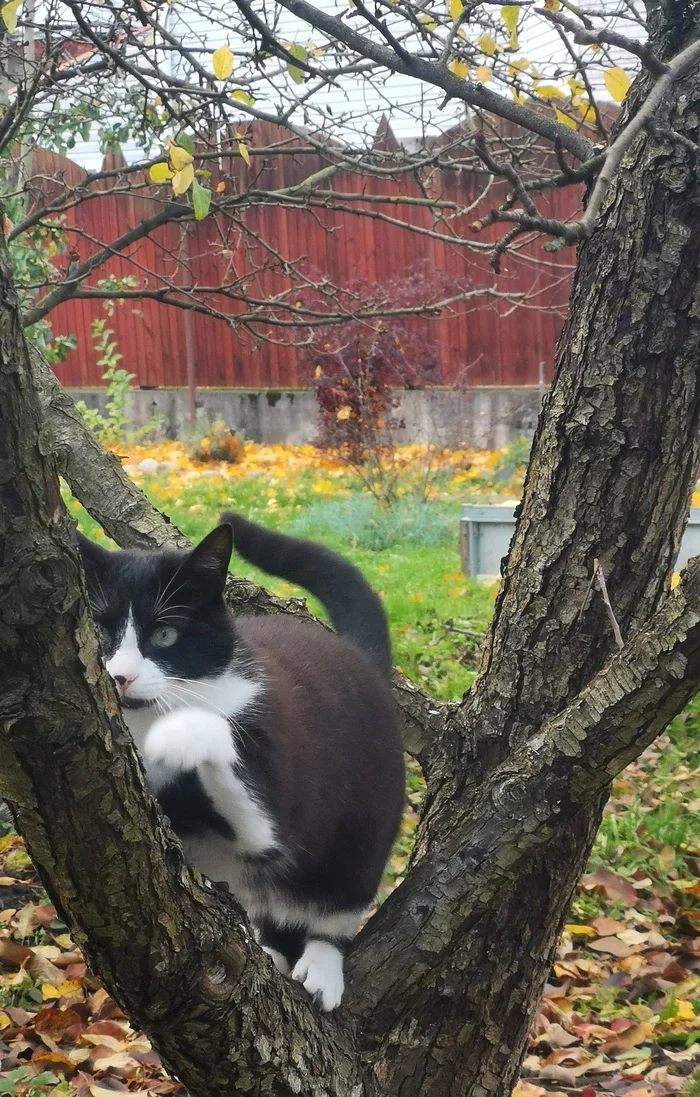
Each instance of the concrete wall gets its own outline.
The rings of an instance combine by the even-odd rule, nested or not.
[[[400,442],[431,441],[450,447],[499,448],[519,435],[531,436],[536,426],[543,393],[539,387],[487,387],[460,391],[446,390],[407,391],[398,393],[399,406],[394,413],[404,424],[399,433]],[[198,426],[205,430],[208,422],[221,419],[251,440],[269,443],[285,442],[295,444],[312,443],[316,436],[317,407],[311,391],[245,391],[230,389],[200,389],[197,394]],[[166,436],[176,438],[187,431],[188,394],[185,389],[137,390],[129,395],[131,428],[142,426],[154,414],[164,415]],[[104,407],[104,390],[69,390],[74,399],[84,399],[89,407]]]

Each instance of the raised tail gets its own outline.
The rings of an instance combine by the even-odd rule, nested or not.
[[[270,531],[234,513],[223,513],[219,523],[232,526],[235,549],[244,559],[268,573],[302,587],[319,599],[327,611],[337,633],[358,648],[386,678],[391,675],[391,650],[387,620],[379,598],[356,567],[338,554],[316,543]]]

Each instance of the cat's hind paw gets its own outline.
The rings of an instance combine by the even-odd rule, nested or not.
[[[292,971],[292,979],[300,982],[325,1012],[330,1012],[340,1005],[344,989],[343,962],[343,955],[335,946],[325,941],[313,940],[308,942],[301,957]]]
[[[237,757],[230,726],[226,719],[207,710],[194,708],[182,708],[158,718],[151,727],[144,741],[143,752],[147,762],[164,766],[173,771],[178,772],[194,770],[207,763],[223,767],[234,764]]]

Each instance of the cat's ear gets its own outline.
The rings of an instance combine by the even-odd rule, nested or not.
[[[95,573],[102,574],[110,566],[113,557],[112,553],[98,545],[93,541],[76,531],[76,540],[81,556],[84,570],[88,578]]]
[[[233,545],[233,531],[227,523],[216,527],[194,548],[182,565],[182,571],[188,579],[194,580],[221,595],[224,589]]]

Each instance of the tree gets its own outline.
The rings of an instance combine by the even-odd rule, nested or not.
[[[698,156],[700,120],[700,5],[694,0],[650,4],[650,43],[630,42],[646,67],[633,85],[607,153],[576,146],[592,184],[585,215],[574,232],[580,243],[569,316],[558,347],[555,377],[536,434],[516,530],[477,680],[460,705],[438,704],[403,679],[395,681],[407,728],[406,742],[424,767],[428,796],[408,876],[359,936],[350,957],[346,1006],[339,1016],[319,1017],[297,989],[272,972],[232,901],[192,877],[148,794],[97,657],[97,644],[84,607],[79,566],[57,490],[57,465],[88,510],[122,546],[178,543],[178,535],[146,502],[81,427],[64,395],[40,362],[30,369],[5,254],[0,265],[0,479],[1,719],[0,784],[43,878],[108,988],[151,1036],[166,1062],[195,1095],[232,1092],[436,1095],[509,1093],[570,897],[596,830],[610,780],[655,737],[700,685],[700,561],[692,562],[674,592],[668,587],[700,455]],[[303,612],[232,578],[231,605]],[[393,44],[353,38],[351,47],[384,64],[409,66]],[[300,0],[284,2],[343,41],[348,27]],[[533,217],[513,176],[513,197],[504,210]],[[605,574],[610,607],[594,589],[594,560]],[[613,612],[625,645],[617,651],[608,613]],[[413,74],[428,79],[423,60],[413,59]],[[466,95],[483,95],[468,81]]]

